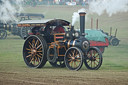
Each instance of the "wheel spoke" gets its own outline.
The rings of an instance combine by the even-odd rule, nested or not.
[[[73,60],[71,59],[67,60],[69,61]]]
[[[95,60],[95,61],[99,63],[99,61]]]
[[[29,63],[29,64],[33,62],[32,61],[35,59],[33,57],[30,62]]]
[[[70,57],[68,54],[68,58],[71,58],[73,57]]]
[[[73,61],[71,61],[70,60],[69,64],[72,68],[72,65]]]
[[[96,64],[94,60],[93,63],[93,67],[96,67]]]
[[[41,56],[37,54],[38,57],[41,58],[43,58]]]
[[[35,66],[35,58],[33,61],[33,62]]]
[[[76,58],[79,54],[76,54],[78,55],[75,55]],[[80,57],[79,56],[79,58],[80,58]]]
[[[95,66],[97,66],[96,62],[94,61]]]
[[[91,50],[91,55],[92,57],[93,50]]]
[[[39,52],[43,52],[41,51],[36,51]]]
[[[100,56],[99,55],[98,53],[96,57]]]
[[[74,58],[75,55],[75,50],[72,52]]]
[[[31,54],[25,57],[27,58],[33,55]]]
[[[78,52],[77,50],[75,55],[79,54],[78,53]]]
[[[32,54],[32,52],[27,52],[30,54]]]
[[[69,56],[72,57],[72,56],[69,52]]]
[[[91,56],[91,54],[89,53],[87,55],[89,59]]]
[[[81,57],[77,57],[77,59],[81,59]]]
[[[29,48],[32,49],[32,48],[29,44]]]
[[[40,53],[38,53],[41,55],[44,55]]]
[[[39,56],[37,59],[38,65],[39,63]]]
[[[89,63],[91,61],[89,60],[86,62]]]
[[[29,42],[29,45],[33,48],[32,44]]]
[[[97,51],[93,51],[94,57],[96,53],[96,52]]]
[[[40,62],[40,58],[38,56],[39,64]]]
[[[92,60],[91,62],[91,68],[92,66]]]
[[[94,58],[97,59],[101,59],[99,58]]]
[[[76,60],[77,62],[81,62],[81,60]]]
[[[87,64],[92,67],[92,60],[90,64]]]
[[[32,51],[31,50],[31,49],[26,48],[26,50]]]
[[[35,39],[33,39],[32,42],[35,46]]]
[[[37,46],[38,40],[37,40],[35,44],[35,48]]]
[[[43,45],[41,44],[35,49],[37,49]]]
[[[77,67],[76,62],[74,62],[74,67]]]
[[[37,50],[41,50],[43,48],[41,47]]]

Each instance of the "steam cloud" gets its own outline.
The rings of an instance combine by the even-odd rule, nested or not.
[[[74,12],[72,18],[72,26],[74,26],[74,25],[79,19],[79,14],[80,12],[84,12],[87,11],[83,8],[81,9],[79,9],[78,12]]]
[[[14,13],[19,13],[23,10],[22,7],[22,1],[24,0],[14,0],[13,2],[13,6],[9,0],[0,0],[0,21],[5,22],[5,23],[9,21],[15,21],[13,20],[17,21],[17,20],[14,15],[16,14]]]
[[[127,12],[128,10],[128,0],[92,0],[94,1],[90,2],[89,7],[89,12],[93,13],[97,13],[99,16],[103,14],[105,11],[109,16],[113,16],[112,15],[117,13],[120,12]]]
[[[91,13],[97,13],[99,16],[102,15],[105,11],[109,16],[110,17],[114,14],[121,12],[127,12],[128,10],[128,0],[92,0],[89,4],[89,9],[87,10],[89,15]],[[82,12],[86,10],[83,8],[79,10],[78,11],[78,12],[74,12],[72,18],[72,25],[74,25],[79,19],[79,12],[83,11]]]

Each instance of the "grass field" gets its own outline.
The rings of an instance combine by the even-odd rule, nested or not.
[[[4,40],[0,40],[0,85],[128,85],[128,12],[124,13],[119,13],[110,17],[107,16],[107,14],[103,14],[102,16],[98,16],[94,14],[87,15],[86,28],[90,28],[90,18],[92,17],[95,19],[99,18],[99,28],[103,29],[104,31],[109,32],[109,27],[113,27],[114,32],[117,27],[118,31],[117,36],[121,41],[119,45],[120,46],[112,47],[114,46],[109,46],[109,47],[105,49],[105,51],[103,55],[103,63],[100,69],[98,70],[90,71],[92,70],[87,70],[85,66],[83,65],[82,69],[78,71],[71,71],[66,68],[55,68],[51,66],[50,66],[48,62],[44,67],[45,68],[37,69],[32,69],[27,67],[24,62],[22,56],[22,50],[24,42],[25,41],[19,38],[21,37],[11,35],[7,37],[8,38]],[[32,7],[28,7],[24,9],[24,12],[35,13],[42,13],[44,14],[46,18],[60,18],[65,19],[71,22],[73,12],[77,11],[82,7],[78,6],[74,7],[62,6],[39,6],[34,8]],[[74,27],[78,28],[79,23],[77,23]]]

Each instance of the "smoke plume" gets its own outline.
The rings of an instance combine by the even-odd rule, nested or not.
[[[79,14],[80,12],[84,12],[87,11],[83,8],[82,8],[77,11],[79,12],[74,12],[72,18],[72,26],[74,26],[74,25],[79,19]]]
[[[11,3],[12,0],[0,0],[0,21],[5,22],[5,23],[9,21],[17,21],[16,17],[15,16],[14,17],[15,13],[20,13],[22,10],[22,0],[15,0],[12,2]]]
[[[111,15],[121,12],[127,12],[128,10],[128,0],[92,0],[94,1],[90,2],[89,7],[89,12],[93,13],[97,13],[99,16],[103,14],[105,11],[109,16],[113,16]]]
[[[99,16],[103,14],[105,11],[109,16],[110,17],[114,14],[121,12],[128,12],[128,0],[92,0],[89,4],[89,9],[86,9],[86,10],[88,13],[87,14],[97,13]],[[74,12],[72,18],[72,25],[74,25],[79,19],[79,12],[86,12],[85,11],[85,9],[83,8],[79,10],[78,11],[78,12]]]

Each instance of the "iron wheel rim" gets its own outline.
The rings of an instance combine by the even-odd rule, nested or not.
[[[116,38],[115,37],[112,41],[112,45],[115,46],[117,46],[119,44],[119,40]]]
[[[87,56],[85,60],[85,64],[87,68],[91,70],[95,70],[99,69],[102,63],[102,55],[101,51],[97,48],[92,48],[88,51],[87,52],[86,56]]]
[[[23,50],[23,54],[24,60],[27,65],[27,66],[35,68],[38,68],[40,65],[43,59],[44,53],[44,47],[42,42],[38,37],[34,36],[31,36],[28,38],[27,39],[25,42]]]
[[[77,71],[78,70],[82,67],[83,63],[83,55],[81,50],[76,47],[72,47],[70,48],[66,51],[65,58],[64,57],[66,67],[71,70],[76,70]]]

